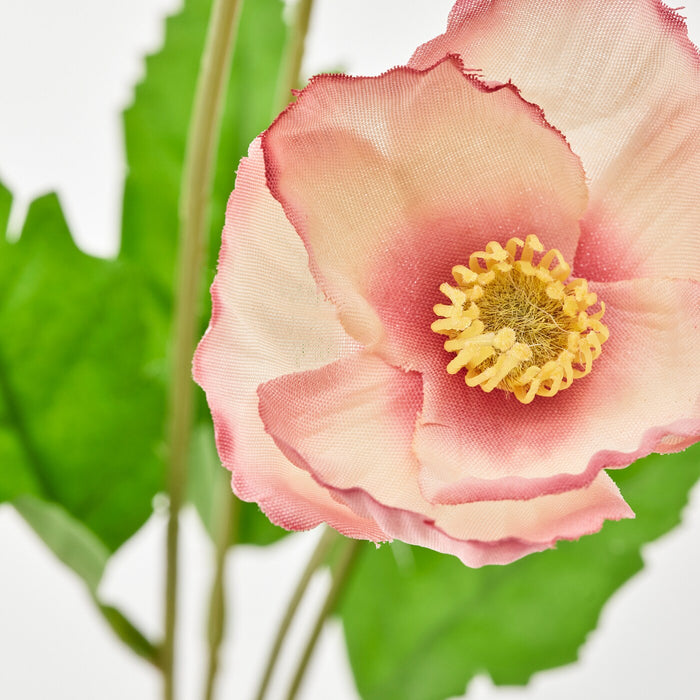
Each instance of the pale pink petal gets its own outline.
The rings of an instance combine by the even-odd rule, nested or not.
[[[700,438],[700,367],[697,352],[700,341],[700,285],[692,281],[652,279],[592,284],[591,288],[606,302],[605,321],[611,333],[589,376],[574,381],[571,387],[550,398],[538,396],[532,404],[522,405],[509,394],[496,390],[488,395],[478,388],[468,388],[460,375],[449,376],[438,364],[424,375],[424,406],[413,444],[421,464],[420,482],[424,495],[433,502],[451,504],[503,498],[525,499],[578,488],[591,482],[603,467],[622,467],[653,451],[666,452],[681,450]]]
[[[574,538],[599,530],[604,519],[618,519],[632,516],[612,480],[603,473],[586,489],[525,501],[496,501],[453,506],[436,506],[423,499],[418,484],[419,465],[410,446],[422,395],[420,375],[391,367],[376,356],[362,352],[322,368],[275,379],[259,387],[261,418],[282,451],[297,465],[309,471],[318,482],[359,513],[375,520],[390,537],[457,555],[466,565],[475,566],[491,563],[505,563],[531,552],[551,547],[557,539]]]
[[[583,233],[574,266],[577,275],[607,281],[639,277],[664,276],[697,277],[700,257],[700,208],[697,204],[700,181],[700,56],[689,40],[683,20],[658,0],[458,0],[452,11],[446,33],[419,48],[409,64],[424,69],[447,53],[458,53],[469,68],[480,69],[485,80],[512,81],[522,90],[523,97],[541,106],[549,122],[562,131],[583,162],[590,184],[590,208],[582,225]]]
[[[376,540],[387,539],[375,522],[357,516],[346,506],[336,501],[305,472],[294,466],[280,453],[262,425],[258,414],[257,385],[281,374],[315,368],[350,353],[355,347],[338,322],[332,304],[322,299],[309,272],[303,244],[266,188],[263,159],[259,141],[255,141],[240,166],[235,189],[228,205],[217,275],[212,289],[213,311],[209,329],[198,348],[194,363],[194,377],[205,390],[214,421],[217,445],[222,462],[232,473],[233,490],[244,500],[255,500],[274,523],[297,531],[311,528],[325,521],[346,535]]]
[[[522,100],[512,85],[492,90],[474,78],[463,74],[459,62],[450,56],[424,72],[400,67],[378,77],[318,76],[264,134],[263,141],[270,190],[280,202],[309,250],[311,269],[320,286],[339,307],[345,328],[367,346],[394,332],[382,323],[369,289],[397,278],[393,294],[401,299],[412,274],[434,258],[451,267],[491,240],[536,233],[548,247],[555,247],[572,257],[579,238],[578,221],[586,207],[586,186],[578,157],[573,155],[562,137],[545,122],[539,109]],[[427,309],[435,302],[424,297],[420,302]],[[402,358],[401,365],[412,367],[410,359]]]

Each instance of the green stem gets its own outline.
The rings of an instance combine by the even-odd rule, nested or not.
[[[286,609],[279,627],[268,658],[260,685],[255,700],[263,700],[273,674],[279,655],[292,621],[314,573],[323,564],[335,542],[340,538],[336,531],[326,527],[301,576]]]
[[[194,386],[191,376],[191,363],[198,327],[200,293],[207,235],[208,206],[210,202],[224,91],[228,80],[233,46],[239,12],[240,0],[215,0],[201,63],[185,160],[180,201],[180,241],[178,275],[176,289],[168,444],[169,475],[168,488],[170,506],[166,550],[165,628],[162,655],[165,700],[174,700],[174,655],[177,601],[178,547],[179,512],[183,501],[186,478],[186,470],[193,416]]]
[[[275,110],[273,118],[292,100],[291,90],[299,86],[301,67],[313,4],[313,0],[298,0],[293,20],[290,26],[276,89]]]
[[[229,548],[235,540],[237,533],[232,531],[237,527],[240,502],[231,492],[227,483],[225,488],[217,489],[218,503],[215,515],[215,521],[217,529],[215,536],[215,570],[210,599],[208,625],[208,663],[204,694],[205,700],[213,700],[215,684],[219,663],[219,652],[225,629],[225,575],[226,555]]]
[[[293,700],[296,696],[311,658],[325,621],[335,608],[348,580],[358,553],[361,542],[353,539],[347,539],[342,543],[343,548],[338,561],[332,572],[331,586],[323,605],[318,615],[311,633],[297,666],[296,671],[285,700]]]

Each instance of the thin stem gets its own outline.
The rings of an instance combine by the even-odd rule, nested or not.
[[[205,700],[212,700],[214,693],[216,677],[218,671],[220,646],[224,636],[225,620],[225,573],[226,555],[229,548],[235,540],[237,533],[233,531],[237,527],[240,502],[230,491],[227,483],[226,488],[217,489],[218,501],[215,521],[218,529],[215,534],[215,571],[210,600],[208,624],[208,651],[209,655],[204,694]]]
[[[279,627],[268,658],[260,685],[255,700],[263,700],[266,693],[281,650],[292,621],[313,575],[326,559],[333,545],[341,537],[331,528],[326,527],[301,576],[286,609]]]
[[[180,243],[178,275],[176,289],[168,444],[169,475],[168,486],[170,509],[167,533],[167,548],[165,610],[165,631],[162,652],[165,700],[174,700],[174,649],[177,601],[178,543],[179,512],[182,504],[186,479],[186,463],[191,436],[194,396],[194,387],[191,376],[191,361],[196,339],[201,284],[207,233],[208,207],[211,193],[216,149],[218,143],[223,96],[228,79],[240,0],[215,0],[201,63],[185,160],[180,201]]]
[[[353,539],[346,539],[343,543],[343,548],[338,561],[332,572],[331,586],[323,605],[317,617],[311,634],[304,649],[286,697],[287,700],[294,700],[299,689],[324,624],[329,615],[333,612],[348,580],[358,553],[361,542]]]
[[[313,4],[313,0],[299,0],[294,12],[294,17],[290,27],[277,84],[274,117],[292,100],[291,90],[299,86],[301,67]]]

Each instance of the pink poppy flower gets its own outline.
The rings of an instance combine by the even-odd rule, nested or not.
[[[463,0],[453,8],[447,32],[418,50],[409,65],[375,77],[319,76],[250,148],[228,205],[210,326],[195,356],[195,377],[208,394],[221,460],[232,473],[233,490],[243,499],[257,501],[273,523],[298,531],[326,522],[347,536],[377,541],[397,539],[457,555],[468,566],[503,563],[598,530],[604,521],[633,515],[604,468],[620,468],[653,451],[670,452],[686,448],[700,436],[697,357],[700,311],[698,276],[700,60],[678,17],[655,0],[565,0],[559,4],[530,0]]]

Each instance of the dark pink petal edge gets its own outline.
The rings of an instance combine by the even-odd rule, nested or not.
[[[533,122],[556,133],[578,164],[585,180],[585,171],[581,159],[572,149],[563,133],[547,121],[543,109],[522,97],[521,92],[512,82],[505,83],[485,82],[464,67],[463,61],[458,54],[450,53],[426,69],[418,69],[407,66],[398,66],[376,76],[351,76],[344,74],[324,74],[313,76],[303,90],[295,91],[296,101],[285,108],[261,135],[261,145],[265,164],[266,180],[269,191],[281,205],[287,218],[294,227],[306,247],[309,257],[309,268],[320,289],[334,302],[338,301],[325,289],[323,275],[306,231],[304,212],[298,212],[286,201],[278,185],[280,168],[275,159],[273,150],[268,144],[268,136],[279,122],[295,110],[310,92],[323,83],[346,82],[377,81],[391,75],[401,73],[418,76],[428,73],[443,63],[450,62],[461,72],[466,81],[482,92],[489,93],[507,90],[513,93],[523,105]]]
[[[491,480],[487,480],[468,477],[441,487],[432,484],[428,485],[419,477],[421,489],[425,498],[431,502],[449,505],[453,505],[486,500],[527,500],[541,496],[558,494],[587,487],[603,469],[617,469],[627,467],[633,462],[654,452],[667,454],[681,451],[700,440],[700,419],[690,418],[676,421],[666,426],[652,428],[646,431],[637,450],[630,452],[621,452],[613,450],[602,450],[594,454],[585,470],[578,474],[561,474],[551,477],[539,478],[507,477]]]
[[[350,519],[336,518],[332,512],[303,501],[298,494],[280,489],[272,489],[266,494],[261,495],[259,486],[249,483],[245,470],[235,469],[238,461],[235,450],[235,440],[228,430],[225,418],[221,416],[207,397],[212,417],[217,451],[224,467],[231,472],[231,486],[233,491],[242,501],[257,502],[262,511],[273,524],[292,531],[304,531],[312,529],[325,522],[343,535],[357,539],[365,539],[375,542],[387,541],[388,537],[373,521],[359,522],[357,527],[353,526]],[[192,367],[193,378],[207,394],[204,378],[203,357],[207,351],[209,331],[221,322],[224,306],[221,300],[219,288],[219,278],[218,273],[210,288],[212,307],[211,315],[208,327],[198,346],[193,358]],[[226,237],[222,236],[218,259],[220,263],[230,254]],[[229,197],[228,207],[235,194],[235,190]]]
[[[237,458],[233,439],[228,433],[225,421],[212,411],[212,416],[215,428],[216,447],[224,466],[231,471],[231,485],[234,492],[240,499],[249,502],[257,502],[263,513],[276,525],[291,531],[306,531],[325,523],[345,536],[356,539],[363,539],[378,543],[390,539],[372,519],[363,520],[361,516],[357,516],[357,527],[353,526],[350,518],[336,518],[331,511],[315,505],[305,503],[298,494],[289,490],[277,489],[261,495],[259,484],[250,484],[245,471],[236,469]],[[293,462],[289,468],[297,468]]]
[[[634,517],[634,513],[622,499],[617,505],[618,509],[603,516],[593,506],[570,514],[561,521],[559,534],[554,538],[541,542],[532,542],[524,539],[513,537],[490,541],[461,540],[449,535],[430,519],[419,513],[383,504],[362,488],[341,488],[333,486],[319,477],[306,459],[291,445],[268,430],[269,422],[264,402],[259,403],[260,416],[266,428],[280,450],[292,463],[308,472],[316,482],[341,502],[347,504],[358,516],[372,520],[383,530],[401,541],[457,556],[465,565],[474,568],[495,564],[501,565],[510,563],[529,554],[554,548],[558,540],[572,541],[599,531],[606,520],[618,521],[622,519]],[[261,387],[257,390],[260,396]]]

